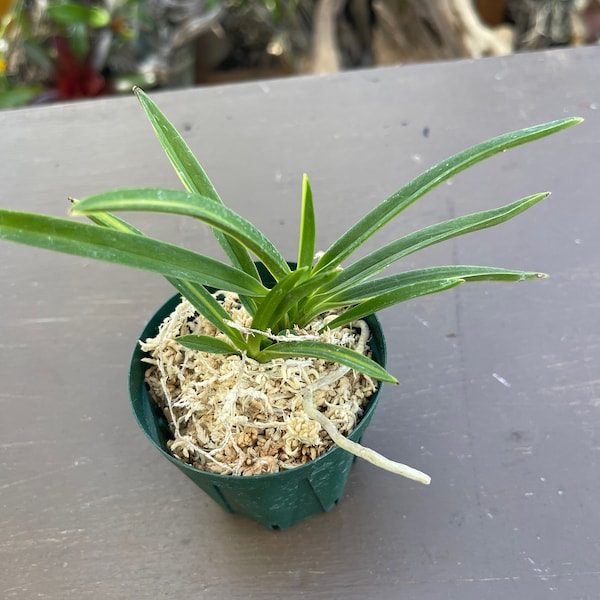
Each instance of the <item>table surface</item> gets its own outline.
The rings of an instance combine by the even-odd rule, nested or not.
[[[402,269],[442,264],[483,264],[548,272],[549,280],[516,284],[480,283],[416,300],[380,313],[388,337],[390,370],[402,380],[399,388],[387,387],[363,442],[387,455],[430,473],[433,483],[427,488],[357,461],[342,502],[333,511],[277,533],[223,511],[157,453],[136,426],[127,398],[127,362],[145,321],[172,292],[165,280],[151,274],[7,243],[0,244],[0,408],[0,596],[9,599],[273,598],[490,599],[600,598],[600,247],[597,169],[600,152],[600,46],[485,59],[421,65],[161,93],[153,96],[198,154],[226,202],[266,232],[287,257],[294,258],[302,172],[311,176],[318,220],[318,246],[324,248],[360,216],[423,169],[469,145],[513,129],[568,116],[584,116],[584,124],[490,159],[440,187],[383,230],[368,248],[441,219],[498,206],[539,191],[552,190],[551,198],[507,224],[432,248],[403,260]],[[134,97],[1,112],[0,206],[65,215],[68,197],[124,186],[180,186]],[[150,234],[220,257],[220,251],[211,234],[189,219],[138,215],[135,223]]]

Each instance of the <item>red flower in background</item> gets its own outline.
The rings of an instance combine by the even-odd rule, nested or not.
[[[93,65],[91,51],[87,54],[83,60],[77,57],[73,52],[67,39],[62,36],[55,36],[53,40],[56,50],[54,91],[57,99],[67,100],[72,99],[98,96],[108,92],[108,83],[101,73]]]

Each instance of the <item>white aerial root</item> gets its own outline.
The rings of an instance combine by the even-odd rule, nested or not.
[[[380,468],[405,477],[426,485],[430,484],[431,480],[430,476],[418,470],[404,464],[390,460],[377,452],[353,441],[340,434],[336,427],[329,419],[316,409],[312,401],[312,390],[309,386],[303,396],[303,406],[306,413],[310,418],[318,422],[328,434],[336,445],[348,452],[371,463]]]
[[[378,453],[347,438],[339,432],[336,426],[322,413],[314,406],[313,399],[314,392],[321,387],[332,384],[335,379],[343,376],[350,368],[342,366],[335,371],[307,386],[303,393],[303,408],[308,417],[318,422],[328,434],[336,445],[350,453],[371,463],[380,468],[416,481],[426,485],[430,484],[431,478],[426,474],[409,466],[389,459]],[[361,320],[355,323],[361,327],[361,335],[356,347],[357,351],[363,353],[370,333],[366,322]]]
[[[296,467],[320,456],[335,444],[343,449],[380,467],[423,483],[429,483],[429,477],[409,467],[392,461],[346,438],[354,428],[377,385],[371,378],[334,363],[314,358],[282,359],[259,363],[245,355],[218,355],[193,351],[178,344],[173,338],[186,333],[221,335],[197,313],[187,301],[183,300],[161,326],[156,337],[141,342],[142,348],[149,356],[143,360],[151,366],[145,375],[151,394],[169,421],[174,438],[169,444],[171,453],[198,468],[221,474],[248,475],[271,473]],[[305,329],[294,331],[294,339],[318,339],[347,346],[361,353],[368,352],[369,329],[365,321],[358,321],[349,326],[319,334],[318,330],[329,321],[325,318]],[[236,328],[248,335],[255,333],[265,334],[278,341],[290,338],[252,330],[251,320],[235,296],[223,294],[223,302]]]

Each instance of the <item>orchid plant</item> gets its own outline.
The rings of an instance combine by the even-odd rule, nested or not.
[[[502,207],[455,218],[424,228],[395,240],[342,268],[363,243],[427,192],[484,159],[579,123],[580,118],[567,118],[507,133],[476,145],[437,164],[399,189],[358,221],[321,254],[316,256],[316,229],[312,194],[308,176],[303,177],[298,251],[295,264],[292,268],[270,240],[247,220],[226,206],[182,137],[155,104],[140,88],[133,88],[163,148],[186,189],[137,188],[103,192],[73,202],[71,214],[89,217],[90,223],[0,208],[0,238],[84,257],[104,260],[161,274],[217,329],[226,335],[227,341],[207,336],[187,335],[177,338],[182,345],[205,352],[244,354],[260,362],[278,358],[306,356],[333,361],[385,382],[397,383],[396,378],[373,360],[350,349],[320,341],[294,339],[294,327],[303,327],[320,315],[333,311],[338,315],[326,325],[332,329],[410,299],[478,281],[518,281],[547,277],[542,273],[510,270],[492,267],[456,265],[418,269],[381,277],[382,270],[404,257],[431,245],[505,222],[547,197],[548,193],[537,193]],[[111,213],[125,211],[148,211],[193,217],[209,225],[232,263],[228,264],[190,250],[151,238]],[[252,318],[252,328],[245,332],[233,326],[227,313],[209,287],[236,293]],[[261,282],[254,260],[261,261],[276,282],[270,289]]]
[[[135,188],[99,193],[74,202],[70,213],[90,217],[93,225],[47,216],[7,210],[0,210],[0,238],[156,272],[164,275],[201,314],[229,338],[230,343],[204,336],[185,336],[178,339],[182,344],[201,351],[224,353],[244,353],[260,362],[279,357],[312,356],[340,363],[386,382],[397,383],[397,379],[366,357],[340,347],[307,341],[272,341],[272,335],[290,329],[295,325],[302,327],[320,314],[336,309],[344,309],[327,327],[341,326],[385,308],[416,297],[452,288],[463,283],[487,280],[512,281],[541,278],[545,274],[476,266],[448,266],[419,269],[385,277],[374,277],[394,262],[427,246],[507,221],[547,197],[549,193],[537,193],[502,207],[448,220],[425,228],[391,242],[344,268],[340,266],[370,237],[429,190],[489,156],[542,137],[580,122],[578,118],[563,119],[505,134],[467,149],[436,165],[397,191],[355,224],[315,260],[316,230],[311,189],[307,175],[303,180],[299,244],[296,267],[292,269],[268,238],[247,220],[224,205],[208,177],[176,129],[141,88],[133,88],[162,145],[187,191],[156,188]],[[149,211],[195,217],[211,226],[233,266],[195,252],[144,236],[141,232],[110,212]],[[253,335],[246,337],[231,325],[227,314],[205,285],[237,293],[253,318]],[[262,285],[252,254],[264,264],[276,282],[271,290]]]

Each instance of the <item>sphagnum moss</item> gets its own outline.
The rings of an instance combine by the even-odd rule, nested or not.
[[[151,394],[169,421],[174,439],[168,448],[180,459],[198,468],[220,474],[246,475],[272,473],[299,466],[322,455],[333,445],[332,433],[339,445],[353,444],[345,436],[353,430],[378,383],[373,379],[332,362],[314,358],[280,359],[261,364],[245,355],[224,355],[191,350],[174,341],[184,330],[211,333],[212,326],[184,299],[162,324],[157,335],[140,343],[149,365],[146,378]],[[298,331],[299,335],[324,339],[329,343],[339,343],[362,354],[368,351],[369,328],[364,320],[315,336],[322,323],[318,319],[311,330]],[[241,322],[249,322],[244,308],[231,310],[238,303],[228,295],[223,304]],[[307,408],[320,416],[316,420],[307,413]]]

